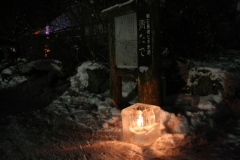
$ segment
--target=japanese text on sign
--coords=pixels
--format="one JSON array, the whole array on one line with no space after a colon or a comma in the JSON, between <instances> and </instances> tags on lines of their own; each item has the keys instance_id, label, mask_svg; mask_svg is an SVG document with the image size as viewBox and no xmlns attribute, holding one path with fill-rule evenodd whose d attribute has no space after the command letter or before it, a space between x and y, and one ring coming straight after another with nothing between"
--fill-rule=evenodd
<instances>
[{"instance_id":1,"label":"japanese text on sign","mask_svg":"<svg viewBox=\"0 0 240 160\"><path fill-rule=\"evenodd\" d=\"M150 14L148 10L140 10L138 13L137 21L138 37L138 59L139 65L147 66L150 65L151 61L152 50L151 37L151 23Z\"/></svg>"},{"instance_id":2,"label":"japanese text on sign","mask_svg":"<svg viewBox=\"0 0 240 160\"><path fill-rule=\"evenodd\" d=\"M151 37L150 18L150 14L145 14L145 17L141 17L141 19L138 19L138 46L139 44L138 50L141 56L151 55Z\"/></svg>"}]
</instances>

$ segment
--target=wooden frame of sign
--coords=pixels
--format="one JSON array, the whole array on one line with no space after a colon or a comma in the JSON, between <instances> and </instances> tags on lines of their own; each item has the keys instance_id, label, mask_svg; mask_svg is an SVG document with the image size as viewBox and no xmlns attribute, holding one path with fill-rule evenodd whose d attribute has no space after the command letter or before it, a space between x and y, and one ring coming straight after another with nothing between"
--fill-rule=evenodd
<instances>
[{"instance_id":1,"label":"wooden frame of sign","mask_svg":"<svg viewBox=\"0 0 240 160\"><path fill-rule=\"evenodd\" d=\"M115 101L118 106L122 106L122 77L127 77L136 78L138 81L138 102L156 105L161 105L160 74L161 60L159 50L159 25L158 10L159 2L154 0L148 0L147 2L139 0L137 1L129 1L125 3L116 5L102 11L101 14L102 21L107 21L108 29L108 40L110 64L110 92L111 98Z\"/></svg>"}]
</instances>

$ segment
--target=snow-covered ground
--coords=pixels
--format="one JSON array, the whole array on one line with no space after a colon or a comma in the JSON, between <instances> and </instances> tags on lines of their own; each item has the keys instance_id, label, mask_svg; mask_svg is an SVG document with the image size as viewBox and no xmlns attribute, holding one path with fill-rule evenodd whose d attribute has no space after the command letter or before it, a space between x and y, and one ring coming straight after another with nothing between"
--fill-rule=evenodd
<instances>
[{"instance_id":1,"label":"snow-covered ground","mask_svg":"<svg viewBox=\"0 0 240 160\"><path fill-rule=\"evenodd\" d=\"M105 66L97 63L93 63L88 61L81 64L77 69L77 74L69 78L70 86L61 94L57 94L52 98L50 102L30 111L20 112L14 115L8 114L0 114L1 130L0 137L0 159L126 159L221 159L240 159L240 155L238 152L240 148L240 120L232 114L231 107L227 108L221 104L223 97L221 93L204 96L195 96L183 94L171 95L164 98L164 106L161 107L161 135L156 142L147 148L143 148L130 144L121 141L122 130L121 115L121 111L109 96L109 91L101 94L92 93L86 90L88 83L88 75L86 71L87 68L104 68ZM15 93L14 87L20 90L27 88L32 88L30 91L45 89L38 92L34 95L36 99L41 97L40 101L49 101L50 97L46 94L51 94L55 91L48 87L40 85L51 78L52 74L61 69L60 68L57 61L47 61L46 60L27 63L21 63L21 70L25 72L31 67L43 68L50 71L46 76L38 79L38 83L35 83L36 79L32 79L28 77L14 74L14 67L5 68L0 76L0 91L6 91L11 88ZM231 86L240 82L239 65L238 59L230 62L225 60L217 63L203 63L195 62L196 68L205 69L209 70L213 79L218 78L224 86ZM123 81L123 96L127 97L130 92L136 87L137 82L133 81ZM199 73L195 68L189 71L188 79L188 84L191 84L190 78ZM11 74L13 79L2 81L2 74ZM182 111L176 115L171 111L177 109ZM234 99L234 105L238 105L238 99ZM137 96L131 102L132 103L137 103ZM33 95L28 96L34 99ZM236 107L240 109L240 105Z\"/></svg>"}]
</instances>

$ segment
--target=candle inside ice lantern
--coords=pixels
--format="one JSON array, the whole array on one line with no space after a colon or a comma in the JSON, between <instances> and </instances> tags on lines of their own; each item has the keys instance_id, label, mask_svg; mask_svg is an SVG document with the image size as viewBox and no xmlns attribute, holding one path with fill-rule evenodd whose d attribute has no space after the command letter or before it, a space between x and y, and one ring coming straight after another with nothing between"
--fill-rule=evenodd
<instances>
[{"instance_id":1,"label":"candle inside ice lantern","mask_svg":"<svg viewBox=\"0 0 240 160\"><path fill-rule=\"evenodd\" d=\"M143 122L142 111L139 111L140 114L139 115L137 121L137 126L139 127L143 127Z\"/></svg>"},{"instance_id":2,"label":"candle inside ice lantern","mask_svg":"<svg viewBox=\"0 0 240 160\"><path fill-rule=\"evenodd\" d=\"M152 130L156 125L158 123L155 123L155 116L154 111L149 108L145 108L140 106L136 109L138 110L133 110L131 117L131 121L129 126L129 130L132 132L139 134L147 134L152 131Z\"/></svg>"}]
</instances>

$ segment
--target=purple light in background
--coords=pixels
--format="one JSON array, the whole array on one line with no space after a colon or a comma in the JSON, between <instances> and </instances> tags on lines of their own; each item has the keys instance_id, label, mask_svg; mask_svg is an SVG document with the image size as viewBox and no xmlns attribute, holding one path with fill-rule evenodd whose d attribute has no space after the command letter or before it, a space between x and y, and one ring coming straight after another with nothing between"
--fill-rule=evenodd
<instances>
[{"instance_id":1,"label":"purple light in background","mask_svg":"<svg viewBox=\"0 0 240 160\"><path fill-rule=\"evenodd\" d=\"M46 35L49 35L50 31L49 30L49 26L46 26L46 33L45 31Z\"/></svg>"}]
</instances>

